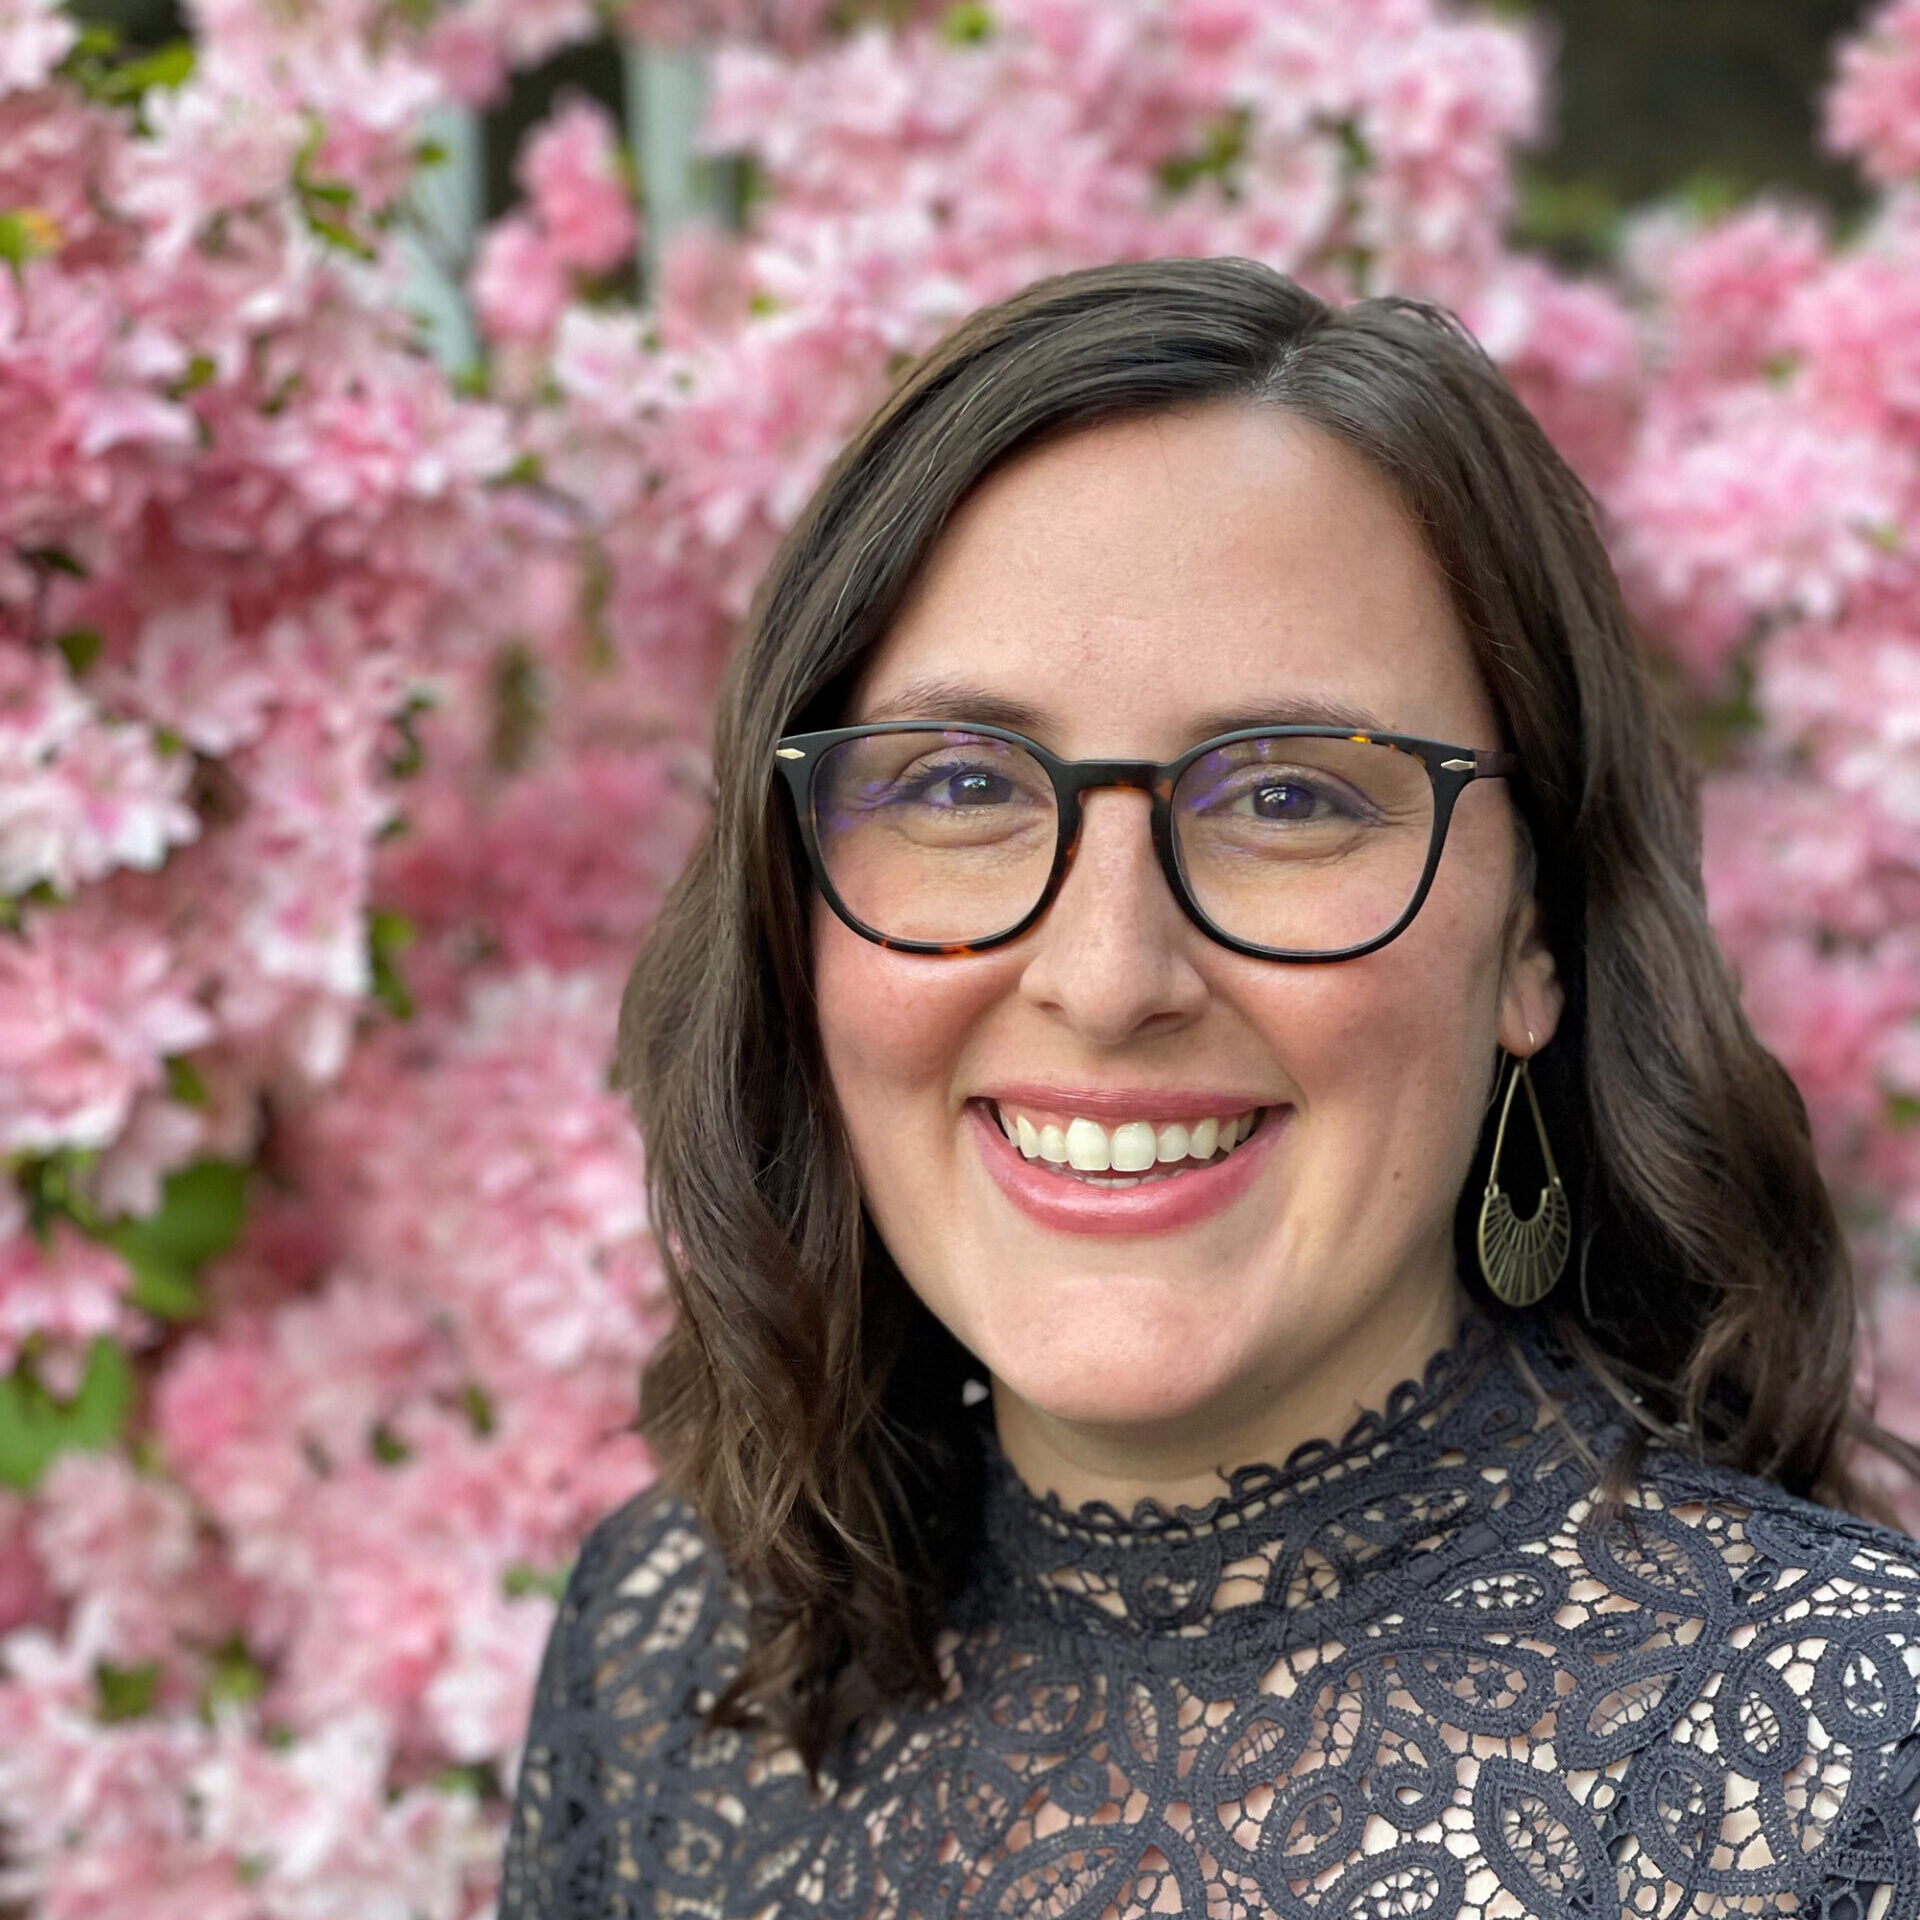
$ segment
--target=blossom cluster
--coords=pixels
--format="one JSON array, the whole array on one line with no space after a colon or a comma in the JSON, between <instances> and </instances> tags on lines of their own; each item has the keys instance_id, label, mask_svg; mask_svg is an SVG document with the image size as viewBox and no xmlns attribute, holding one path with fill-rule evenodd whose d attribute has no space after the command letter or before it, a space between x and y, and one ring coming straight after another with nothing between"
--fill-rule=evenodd
<instances>
[{"instance_id":1,"label":"blossom cluster","mask_svg":"<svg viewBox=\"0 0 1920 1920\"><path fill-rule=\"evenodd\" d=\"M1717 752L1704 792L1709 903L1721 941L1741 974L1748 1014L1804 1092L1826 1170L1846 1205L1870 1299L1886 1327L1879 1365L1892 1406L1912 1393L1911 1283L1920 1238L1920 678L1920 8L1897 0L1842 49L1827 103L1827 139L1888 189L1860 230L1840 246L1814 211L1769 200L1704 223L1666 212L1642 218L1625 248L1624 270L1646 316L1645 376L1628 454L1604 485L1619 563L1644 628L1685 674Z\"/></svg>"},{"instance_id":2,"label":"blossom cluster","mask_svg":"<svg viewBox=\"0 0 1920 1920\"><path fill-rule=\"evenodd\" d=\"M1893 1277L1920 1228L1920 588L1910 564L1920 492L1920 22L1899 0L1841 54L1829 127L1887 192L1872 226L1842 247L1813 215L1767 204L1706 227L1650 216L1613 277L1575 281L1508 245L1511 150L1539 130L1547 71L1524 26L1437 0L1003 0L942 6L791 0L193 2L193 52L130 56L44 0L0 0L0 1891L38 1919L485 1914L535 1665L574 1543L651 1470L632 1426L635 1382L663 1312L638 1143L606 1072L622 976L705 813L713 687L769 553L851 427L955 317L1039 274L1106 258L1255 254L1333 296L1396 290L1454 306L1489 346L1603 499L1635 600L1720 752L1707 792L1711 902L1762 1032L1798 1075L1869 1262ZM421 350L398 254L437 107L494 98L510 73L608 24L712 51L706 149L749 158L744 228L691 225L667 239L644 307L628 296L645 199L609 116L566 99L518 155L519 202L480 238L468 282L486 377L455 384ZM1920 1390L1920 1327L1888 1291L1887 1405Z\"/></svg>"}]
</instances>

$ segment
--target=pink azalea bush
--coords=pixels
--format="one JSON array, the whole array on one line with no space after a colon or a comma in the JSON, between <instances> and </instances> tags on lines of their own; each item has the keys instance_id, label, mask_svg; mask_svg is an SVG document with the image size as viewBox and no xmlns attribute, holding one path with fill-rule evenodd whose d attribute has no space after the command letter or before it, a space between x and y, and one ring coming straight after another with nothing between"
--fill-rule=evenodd
<instances>
[{"instance_id":1,"label":"pink azalea bush","mask_svg":"<svg viewBox=\"0 0 1920 1920\"><path fill-rule=\"evenodd\" d=\"M1920 1373L1911 1291L1920 1236L1920 326L1920 10L1906 0L1880 9L1840 51L1827 105L1827 140L1888 189L1861 233L1838 247L1811 212L1765 203L1701 225L1669 214L1646 218L1626 247L1626 272L1647 316L1646 378L1628 459L1603 485L1621 567L1647 633L1668 653L1707 712L1720 751L1705 792L1707 877L1716 928L1742 975L1749 1013L1805 1093L1824 1162L1847 1210L1881 1338L1875 1345L1884 1416L1895 1426ZM1911 1490L1896 1489L1911 1524L1920 1524Z\"/></svg>"},{"instance_id":2,"label":"pink azalea bush","mask_svg":"<svg viewBox=\"0 0 1920 1920\"><path fill-rule=\"evenodd\" d=\"M639 1146L605 1074L620 981L707 804L702 742L715 679L771 547L896 368L969 308L1049 270L1164 252L1255 253L1333 295L1397 289L1452 304L1493 350L1601 495L1634 598L1718 754L1707 795L1711 900L1760 1027L1800 1078L1879 1301L1882 1413L1920 1395L1912 1268L1920 1195L1920 585L1913 577L1920 424L1920 25L1901 3L1842 51L1829 128L1888 192L1868 232L1840 248L1812 215L1765 204L1706 227L1650 216L1612 280L1574 281L1508 247L1509 159L1541 121L1539 50L1514 22L1430 0L1033 0L855 10L818 0L649 0L613 10L622 29L714 47L707 147L754 156L748 227L676 234L644 311L619 292L643 213L608 116L568 100L519 155L520 203L480 239L468 288L489 355L484 392L451 385L414 336L396 252L432 107L494 98L508 73L604 26L590 0L325 0L297 10L195 0L195 59L131 63L44 0L0 0L0 1510L0 1893L41 1919L485 1914L533 1671L575 1542L651 1471L631 1426L634 1383L662 1314Z\"/></svg>"}]
</instances>

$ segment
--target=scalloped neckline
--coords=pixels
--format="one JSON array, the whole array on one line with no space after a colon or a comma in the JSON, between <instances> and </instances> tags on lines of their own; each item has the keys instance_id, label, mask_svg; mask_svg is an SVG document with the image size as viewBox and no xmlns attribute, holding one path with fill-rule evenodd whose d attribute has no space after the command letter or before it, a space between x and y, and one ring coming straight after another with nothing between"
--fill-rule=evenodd
<instances>
[{"instance_id":1,"label":"scalloped neckline","mask_svg":"<svg viewBox=\"0 0 1920 1920\"><path fill-rule=\"evenodd\" d=\"M1454 1339L1431 1353L1419 1375L1402 1378L1390 1388L1381 1407L1364 1409L1337 1439L1315 1435L1296 1444L1279 1464L1253 1461L1233 1470L1223 1491L1195 1508L1179 1502L1170 1507L1151 1496L1142 1497L1127 1515L1103 1499L1069 1506L1054 1492L1038 1493L1028 1486L1000 1448L989 1420L984 1427L991 1478L998 1483L996 1490L1018 1520L1056 1537L1080 1536L1118 1543L1128 1538L1162 1540L1208 1534L1257 1503L1265 1508L1302 1480L1338 1460L1375 1445L1432 1409L1497 1347L1497 1327L1483 1307L1470 1300Z\"/></svg>"}]
</instances>

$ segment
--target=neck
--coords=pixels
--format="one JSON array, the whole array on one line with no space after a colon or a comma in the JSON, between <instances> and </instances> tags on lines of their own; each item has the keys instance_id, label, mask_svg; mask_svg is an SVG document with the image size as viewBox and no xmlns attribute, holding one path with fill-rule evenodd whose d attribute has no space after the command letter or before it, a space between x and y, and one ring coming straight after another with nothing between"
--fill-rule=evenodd
<instances>
[{"instance_id":1,"label":"neck","mask_svg":"<svg viewBox=\"0 0 1920 1920\"><path fill-rule=\"evenodd\" d=\"M1233 1468L1256 1463L1282 1464L1295 1447L1312 1438L1339 1439L1362 1413L1383 1407L1394 1384L1421 1376L1431 1355L1456 1341L1469 1300L1451 1270L1441 1285L1428 1278L1368 1302L1362 1316L1330 1327L1301 1328L1301 1337L1273 1369L1176 1418L1141 1427L1094 1426L1059 1420L1013 1395L997 1378L993 1384L995 1424L1002 1450L1028 1488L1074 1507L1101 1500L1125 1515L1146 1498L1165 1508L1201 1506L1225 1491Z\"/></svg>"}]
</instances>

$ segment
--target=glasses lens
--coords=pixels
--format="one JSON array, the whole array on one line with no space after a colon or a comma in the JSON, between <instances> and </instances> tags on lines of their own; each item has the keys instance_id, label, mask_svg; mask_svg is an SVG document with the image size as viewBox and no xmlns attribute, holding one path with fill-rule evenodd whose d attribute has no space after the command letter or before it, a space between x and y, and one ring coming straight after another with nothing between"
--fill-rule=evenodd
<instances>
[{"instance_id":1,"label":"glasses lens","mask_svg":"<svg viewBox=\"0 0 1920 1920\"><path fill-rule=\"evenodd\" d=\"M1251 944L1297 953L1332 953L1373 940L1393 928L1413 899L1428 856L1433 824L1433 788L1419 758L1385 744L1338 738L1271 736L1234 742L1202 756L1183 774L1173 797L1176 851L1189 888L1202 911L1224 934Z\"/></svg>"},{"instance_id":2,"label":"glasses lens","mask_svg":"<svg viewBox=\"0 0 1920 1920\"><path fill-rule=\"evenodd\" d=\"M962 730L874 733L829 748L816 767L813 790L814 829L828 878L854 918L883 937L914 942L968 944L1007 931L1031 911L1043 892L1057 845L1056 802L1050 779L1032 755L1012 744Z\"/></svg>"}]
</instances>

